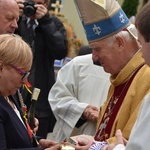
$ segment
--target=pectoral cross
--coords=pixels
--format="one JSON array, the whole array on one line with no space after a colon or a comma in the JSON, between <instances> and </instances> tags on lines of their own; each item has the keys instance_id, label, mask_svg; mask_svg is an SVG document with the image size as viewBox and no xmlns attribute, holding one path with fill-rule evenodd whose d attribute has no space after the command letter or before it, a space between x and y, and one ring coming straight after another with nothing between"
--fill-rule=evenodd
<instances>
[{"instance_id":1,"label":"pectoral cross","mask_svg":"<svg viewBox=\"0 0 150 150\"><path fill-rule=\"evenodd\" d=\"M55 8L54 12L56 16L58 14L59 10L59 9L63 7L63 5L61 5L59 0L56 0L56 3L52 3L51 6L51 7Z\"/></svg>"},{"instance_id":2,"label":"pectoral cross","mask_svg":"<svg viewBox=\"0 0 150 150\"><path fill-rule=\"evenodd\" d=\"M109 118L106 118L102 124L100 125L100 129L98 135L98 137L100 137L103 131L106 127L109 120Z\"/></svg>"}]
</instances>

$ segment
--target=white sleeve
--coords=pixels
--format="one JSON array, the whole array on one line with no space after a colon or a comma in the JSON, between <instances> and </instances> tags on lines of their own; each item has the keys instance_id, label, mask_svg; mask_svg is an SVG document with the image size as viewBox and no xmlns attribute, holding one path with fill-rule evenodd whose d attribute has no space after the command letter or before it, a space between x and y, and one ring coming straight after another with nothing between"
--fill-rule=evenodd
<instances>
[{"instance_id":1,"label":"white sleeve","mask_svg":"<svg viewBox=\"0 0 150 150\"><path fill-rule=\"evenodd\" d=\"M128 143L126 147L126 150L146 150L150 149L149 143L150 135L150 94L148 94L144 99L143 103L140 110L137 120L132 130Z\"/></svg>"},{"instance_id":2,"label":"white sleeve","mask_svg":"<svg viewBox=\"0 0 150 150\"><path fill-rule=\"evenodd\" d=\"M76 67L74 60L73 60L67 64L62 68L59 71L57 76L57 80L56 82L52 88L49 94L48 99L53 112L59 125L58 124L56 125L60 127L59 132L61 134L65 134L63 135L59 135L58 139L56 140L59 142L65 139L62 138L69 138L70 135L77 122L81 116L84 110L87 106L89 104L83 103L78 101L78 77Z\"/></svg>"},{"instance_id":3,"label":"white sleeve","mask_svg":"<svg viewBox=\"0 0 150 150\"><path fill-rule=\"evenodd\" d=\"M123 144L119 144L112 150L125 150L125 146Z\"/></svg>"}]
</instances>

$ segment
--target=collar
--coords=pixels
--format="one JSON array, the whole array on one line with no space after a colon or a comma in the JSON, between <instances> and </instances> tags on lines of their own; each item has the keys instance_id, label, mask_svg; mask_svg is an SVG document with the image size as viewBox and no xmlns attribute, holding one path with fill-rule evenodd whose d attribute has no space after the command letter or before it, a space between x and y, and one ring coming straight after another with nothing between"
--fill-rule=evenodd
<instances>
[{"instance_id":1,"label":"collar","mask_svg":"<svg viewBox=\"0 0 150 150\"><path fill-rule=\"evenodd\" d=\"M38 26L39 23L38 23L37 19L34 19L36 27L37 26ZM26 24L27 23L28 24L31 19L28 17L27 18Z\"/></svg>"},{"instance_id":2,"label":"collar","mask_svg":"<svg viewBox=\"0 0 150 150\"><path fill-rule=\"evenodd\" d=\"M115 77L111 75L110 80L110 82L115 86L119 86L117 85L122 84L128 80L130 76L139 66L143 65L145 61L144 60L142 57L142 53L140 49L137 53L136 51L136 55L135 53L134 55L126 65L120 72L116 77L115 75Z\"/></svg>"}]
</instances>

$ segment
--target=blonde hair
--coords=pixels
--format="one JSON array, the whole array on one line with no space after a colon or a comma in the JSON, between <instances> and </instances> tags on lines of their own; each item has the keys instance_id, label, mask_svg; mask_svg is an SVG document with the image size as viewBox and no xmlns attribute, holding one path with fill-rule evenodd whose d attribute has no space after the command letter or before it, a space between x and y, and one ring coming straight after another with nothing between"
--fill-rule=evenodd
<instances>
[{"instance_id":1,"label":"blonde hair","mask_svg":"<svg viewBox=\"0 0 150 150\"><path fill-rule=\"evenodd\" d=\"M4 64L8 65L10 64L15 65L15 66L25 70L26 71L30 70L32 63L32 53L31 49L28 44L24 42L20 36L13 34L3 34L1 35L0 36L0 61L3 61Z\"/></svg>"}]
</instances>

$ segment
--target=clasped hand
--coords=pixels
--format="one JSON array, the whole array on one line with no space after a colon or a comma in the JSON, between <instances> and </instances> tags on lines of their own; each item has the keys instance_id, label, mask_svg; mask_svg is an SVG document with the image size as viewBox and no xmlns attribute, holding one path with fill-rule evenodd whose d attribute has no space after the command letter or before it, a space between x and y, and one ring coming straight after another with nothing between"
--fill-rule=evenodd
<instances>
[{"instance_id":1,"label":"clasped hand","mask_svg":"<svg viewBox=\"0 0 150 150\"><path fill-rule=\"evenodd\" d=\"M88 105L85 109L82 115L83 118L93 122L96 122L98 118L99 112L97 107L90 105Z\"/></svg>"}]
</instances>

